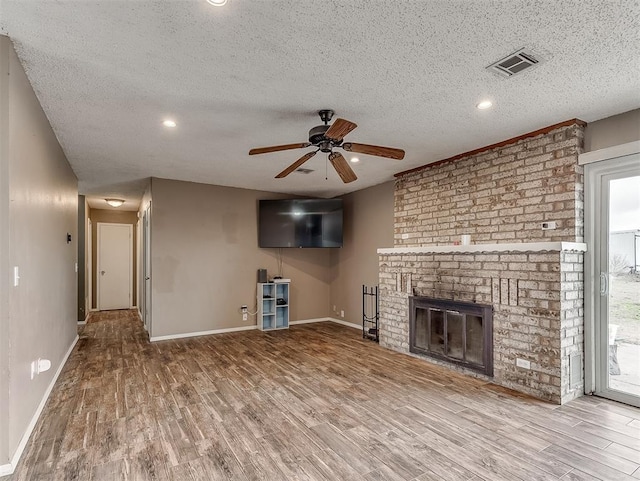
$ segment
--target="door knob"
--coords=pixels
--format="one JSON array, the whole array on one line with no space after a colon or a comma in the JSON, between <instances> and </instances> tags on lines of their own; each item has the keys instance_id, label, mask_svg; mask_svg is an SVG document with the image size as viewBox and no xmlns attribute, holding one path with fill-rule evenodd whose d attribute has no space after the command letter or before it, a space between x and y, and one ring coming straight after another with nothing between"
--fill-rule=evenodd
<instances>
[{"instance_id":1,"label":"door knob","mask_svg":"<svg viewBox=\"0 0 640 481\"><path fill-rule=\"evenodd\" d=\"M103 269L101 272L101 275L104 275L105 273L105 272Z\"/></svg>"}]
</instances>

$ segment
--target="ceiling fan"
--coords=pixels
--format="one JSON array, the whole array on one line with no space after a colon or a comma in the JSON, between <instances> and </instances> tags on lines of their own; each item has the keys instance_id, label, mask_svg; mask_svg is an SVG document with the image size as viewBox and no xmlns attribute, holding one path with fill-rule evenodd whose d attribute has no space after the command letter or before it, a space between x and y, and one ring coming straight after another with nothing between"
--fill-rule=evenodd
<instances>
[{"instance_id":1,"label":"ceiling fan","mask_svg":"<svg viewBox=\"0 0 640 481\"><path fill-rule=\"evenodd\" d=\"M328 125L335 112L327 109L318 111L321 120L324 124L312 128L309 132L309 141L306 142L250 149L249 155L253 155L295 149L301 149L313 146L318 150L309 152L274 177L283 178L296 170L320 151L329 154L328 158L343 182L348 183L355 181L357 177L342 154L333 150L337 147L349 152L353 152L389 158L399 160L403 159L405 154L404 150L394 148L348 142L343 142L344 137L358 126L354 123L338 117L332 125Z\"/></svg>"}]
</instances>

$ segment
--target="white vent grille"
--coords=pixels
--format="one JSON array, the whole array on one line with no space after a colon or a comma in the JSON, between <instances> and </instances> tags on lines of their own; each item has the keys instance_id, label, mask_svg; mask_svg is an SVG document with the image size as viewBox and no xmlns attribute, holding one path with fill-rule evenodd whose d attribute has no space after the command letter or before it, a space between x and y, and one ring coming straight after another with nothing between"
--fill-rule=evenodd
<instances>
[{"instance_id":1,"label":"white vent grille","mask_svg":"<svg viewBox=\"0 0 640 481\"><path fill-rule=\"evenodd\" d=\"M540 62L534 55L524 49L521 49L488 66L486 69L499 74L502 76L510 77L532 67Z\"/></svg>"},{"instance_id":2,"label":"white vent grille","mask_svg":"<svg viewBox=\"0 0 640 481\"><path fill-rule=\"evenodd\" d=\"M299 168L294 171L301 174L308 174L315 171L312 169L303 168Z\"/></svg>"},{"instance_id":3,"label":"white vent grille","mask_svg":"<svg viewBox=\"0 0 640 481\"><path fill-rule=\"evenodd\" d=\"M575 389L581 387L583 380L582 354L578 352L579 353L572 353L569 358L570 372L569 381L570 379L570 388Z\"/></svg>"}]
</instances>

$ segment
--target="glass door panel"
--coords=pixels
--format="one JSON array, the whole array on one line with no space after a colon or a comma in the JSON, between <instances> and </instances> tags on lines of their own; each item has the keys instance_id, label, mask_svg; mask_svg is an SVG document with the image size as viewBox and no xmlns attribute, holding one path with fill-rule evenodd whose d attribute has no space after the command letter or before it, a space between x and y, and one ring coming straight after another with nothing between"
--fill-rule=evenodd
<instances>
[{"instance_id":1,"label":"glass door panel","mask_svg":"<svg viewBox=\"0 0 640 481\"><path fill-rule=\"evenodd\" d=\"M588 371L585 377L587 392L593 391L597 395L640 407L640 154L634 154L586 165L585 172L586 213L585 218L588 255L585 298L587 310L591 312L587 319L586 341L588 366L595 367L591 378Z\"/></svg>"},{"instance_id":2,"label":"glass door panel","mask_svg":"<svg viewBox=\"0 0 640 481\"><path fill-rule=\"evenodd\" d=\"M607 261L608 275L603 281L603 292L608 298L606 304L608 365L606 371L609 389L640 397L640 231L640 175L620 178L605 179L608 183L608 199L609 209Z\"/></svg>"}]
</instances>

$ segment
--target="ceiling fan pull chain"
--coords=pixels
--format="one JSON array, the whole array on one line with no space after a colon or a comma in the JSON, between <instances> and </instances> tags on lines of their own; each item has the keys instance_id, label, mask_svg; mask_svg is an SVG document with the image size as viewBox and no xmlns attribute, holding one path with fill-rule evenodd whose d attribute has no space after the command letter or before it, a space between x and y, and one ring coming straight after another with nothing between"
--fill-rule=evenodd
<instances>
[{"instance_id":1,"label":"ceiling fan pull chain","mask_svg":"<svg viewBox=\"0 0 640 481\"><path fill-rule=\"evenodd\" d=\"M327 157L325 163L325 180L328 181L328 167L329 157L329 153L327 153Z\"/></svg>"}]
</instances>

